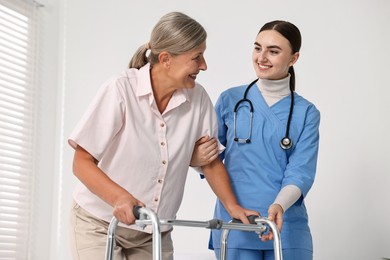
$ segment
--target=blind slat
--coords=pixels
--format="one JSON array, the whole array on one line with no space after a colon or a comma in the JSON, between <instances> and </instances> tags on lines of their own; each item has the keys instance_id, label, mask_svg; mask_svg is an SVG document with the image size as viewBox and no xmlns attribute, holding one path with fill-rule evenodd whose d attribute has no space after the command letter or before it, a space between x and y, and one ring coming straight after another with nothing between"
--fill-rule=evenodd
<instances>
[{"instance_id":1,"label":"blind slat","mask_svg":"<svg viewBox=\"0 0 390 260\"><path fill-rule=\"evenodd\" d=\"M36 112L35 104L36 90L36 72L37 56L36 47L37 33L36 28L37 24L35 10L33 1L17 0L0 0L0 126L0 259L27 259L31 249L29 244L31 221L31 212L33 197L34 159Z\"/></svg>"}]
</instances>

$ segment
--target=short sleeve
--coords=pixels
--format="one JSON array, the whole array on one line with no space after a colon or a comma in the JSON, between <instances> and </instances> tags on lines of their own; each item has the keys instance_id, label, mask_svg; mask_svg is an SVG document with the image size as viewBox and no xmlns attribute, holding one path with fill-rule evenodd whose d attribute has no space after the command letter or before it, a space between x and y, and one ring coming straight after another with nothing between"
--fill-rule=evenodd
<instances>
[{"instance_id":1,"label":"short sleeve","mask_svg":"<svg viewBox=\"0 0 390 260\"><path fill-rule=\"evenodd\" d=\"M89 152L95 159L100 160L106 149L110 144L114 137L119 131L123 125L124 115L123 101L118 88L118 83L115 79L102 86L94 98L79 122L71 133L68 142L71 147L75 149L79 145Z\"/></svg>"}]
</instances>

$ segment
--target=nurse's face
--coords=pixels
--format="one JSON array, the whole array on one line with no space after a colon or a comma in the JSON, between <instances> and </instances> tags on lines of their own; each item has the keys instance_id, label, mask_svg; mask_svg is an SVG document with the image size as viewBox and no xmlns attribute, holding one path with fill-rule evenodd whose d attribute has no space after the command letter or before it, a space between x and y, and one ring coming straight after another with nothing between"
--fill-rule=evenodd
<instances>
[{"instance_id":1,"label":"nurse's face","mask_svg":"<svg viewBox=\"0 0 390 260\"><path fill-rule=\"evenodd\" d=\"M196 78L200 71L204 71L208 68L204 57L204 53L206 49L206 43L204 42L194 49L181 55L173 56L171 61L168 75L177 89L184 88L192 88L195 86L195 82Z\"/></svg>"},{"instance_id":2,"label":"nurse's face","mask_svg":"<svg viewBox=\"0 0 390 260\"><path fill-rule=\"evenodd\" d=\"M252 56L253 63L256 74L258 78L272 80L276 80L280 79L285 78L288 74L289 67L293 65L297 60L299 56L298 52L293 54L289 41L278 32L275 30L266 30L261 32L257 35Z\"/></svg>"}]
</instances>

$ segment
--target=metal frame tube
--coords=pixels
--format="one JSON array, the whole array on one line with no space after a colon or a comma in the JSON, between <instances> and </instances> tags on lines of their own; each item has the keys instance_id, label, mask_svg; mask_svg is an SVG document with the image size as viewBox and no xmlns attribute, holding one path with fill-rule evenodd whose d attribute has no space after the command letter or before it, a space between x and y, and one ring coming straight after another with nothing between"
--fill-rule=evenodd
<instances>
[{"instance_id":1,"label":"metal frame tube","mask_svg":"<svg viewBox=\"0 0 390 260\"><path fill-rule=\"evenodd\" d=\"M230 230L253 231L260 234L266 231L264 224L268 225L271 229L273 233L274 237L274 260L282 260L282 251L280 235L279 231L275 223L266 218L256 218L255 221L258 225L253 225L234 223L229 222L223 224L223 230L221 235L220 254L220 260L225 260L227 255L227 241Z\"/></svg>"},{"instance_id":2,"label":"metal frame tube","mask_svg":"<svg viewBox=\"0 0 390 260\"><path fill-rule=\"evenodd\" d=\"M116 228L119 222L115 217L113 217L109 225L108 230L107 243L105 259L107 260L111 260L113 257L113 252L115 245L115 234Z\"/></svg>"},{"instance_id":3,"label":"metal frame tube","mask_svg":"<svg viewBox=\"0 0 390 260\"><path fill-rule=\"evenodd\" d=\"M220 260L224 260L226 259L227 251L227 240L230 230L226 229L223 229L221 235L220 253Z\"/></svg>"},{"instance_id":4,"label":"metal frame tube","mask_svg":"<svg viewBox=\"0 0 390 260\"><path fill-rule=\"evenodd\" d=\"M147 225L152 225L153 235L152 233L153 245L153 260L162 260L161 239L161 225L179 226L200 227L211 229L222 229L221 241L220 260L225 260L227 252L227 241L230 229L231 230L251 231L260 234L266 231L266 227L264 224L268 225L272 230L274 237L274 250L275 260L282 260L282 250L280 234L278 229L275 223L266 218L256 218L255 221L258 224L251 224L233 223L231 222L225 223L217 219L213 219L209 221L172 220L160 220L157 215L153 210L146 208L139 208L138 210L140 214L140 219L135 221L135 224L141 227L145 227ZM106 253L106 260L112 260L115 243L115 231L119 221L113 216L108 228L108 233Z\"/></svg>"},{"instance_id":5,"label":"metal frame tube","mask_svg":"<svg viewBox=\"0 0 390 260\"><path fill-rule=\"evenodd\" d=\"M282 248L281 241L280 233L275 223L266 218L257 218L255 219L256 223L267 224L271 229L273 233L274 239L273 237L274 245L274 250L275 260L283 260L282 252Z\"/></svg>"},{"instance_id":6,"label":"metal frame tube","mask_svg":"<svg viewBox=\"0 0 390 260\"><path fill-rule=\"evenodd\" d=\"M153 232L152 234L153 254L153 260L160 260L162 259L161 240L161 236L160 221L157 215L153 210L146 208L140 208L139 211L140 215L144 214L150 218L152 224L152 228Z\"/></svg>"},{"instance_id":7,"label":"metal frame tube","mask_svg":"<svg viewBox=\"0 0 390 260\"><path fill-rule=\"evenodd\" d=\"M153 231L152 235L153 255L153 260L162 260L161 240L161 236L160 221L156 214L153 210L146 208L139 208L140 218L142 219L146 217L150 218L146 221L142 220L137 220L136 223L138 222L141 223L146 222L150 225L152 225L152 229ZM113 260L113 253L115 245L115 239L116 229L119 222L114 216L109 224L107 242L106 253L105 260Z\"/></svg>"}]
</instances>

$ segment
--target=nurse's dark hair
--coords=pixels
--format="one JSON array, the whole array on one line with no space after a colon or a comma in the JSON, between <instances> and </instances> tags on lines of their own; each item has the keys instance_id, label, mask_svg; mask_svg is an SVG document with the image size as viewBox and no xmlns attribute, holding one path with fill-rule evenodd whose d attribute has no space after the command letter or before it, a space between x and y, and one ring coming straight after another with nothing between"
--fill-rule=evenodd
<instances>
[{"instance_id":1,"label":"nurse's dark hair","mask_svg":"<svg viewBox=\"0 0 390 260\"><path fill-rule=\"evenodd\" d=\"M292 49L292 54L293 54L300 51L302 39L301 34L298 28L293 24L287 21L277 20L266 23L260 30L259 33L266 30L275 30L278 32L289 41L291 49ZM290 89L295 92L295 74L293 66L292 65L289 69L290 77Z\"/></svg>"},{"instance_id":2,"label":"nurse's dark hair","mask_svg":"<svg viewBox=\"0 0 390 260\"><path fill-rule=\"evenodd\" d=\"M207 38L207 34L205 30L197 21L183 13L179 12L171 12L160 18L160 19L153 29L151 35L149 42L139 47L133 56L129 64L129 68L136 68L138 69L145 65L149 62L152 65L158 62L158 56L161 52L166 51L174 56L179 55L194 49L204 42ZM151 52L147 55L148 49Z\"/></svg>"}]
</instances>

